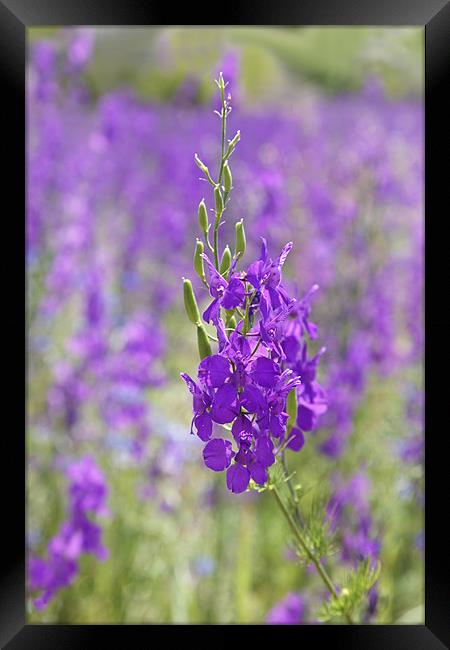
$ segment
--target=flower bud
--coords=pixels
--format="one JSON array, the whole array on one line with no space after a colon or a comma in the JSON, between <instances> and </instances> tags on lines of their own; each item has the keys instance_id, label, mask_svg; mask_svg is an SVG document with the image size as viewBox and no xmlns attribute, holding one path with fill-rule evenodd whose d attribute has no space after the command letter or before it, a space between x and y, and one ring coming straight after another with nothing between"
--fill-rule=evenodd
<instances>
[{"instance_id":1,"label":"flower bud","mask_svg":"<svg viewBox=\"0 0 450 650\"><path fill-rule=\"evenodd\" d=\"M240 138L240 132L239 129L233 139L229 142L226 154L226 157L229 157L233 151L237 143L239 142Z\"/></svg>"},{"instance_id":2,"label":"flower bud","mask_svg":"<svg viewBox=\"0 0 450 650\"><path fill-rule=\"evenodd\" d=\"M203 198L199 205L198 210L198 219L200 228L206 238L208 231L208 218L206 205Z\"/></svg>"},{"instance_id":3,"label":"flower bud","mask_svg":"<svg viewBox=\"0 0 450 650\"><path fill-rule=\"evenodd\" d=\"M228 164L229 163L225 163L223 171L224 177L224 185L225 191L227 194L231 191L232 187L232 176L230 168Z\"/></svg>"},{"instance_id":4,"label":"flower bud","mask_svg":"<svg viewBox=\"0 0 450 650\"><path fill-rule=\"evenodd\" d=\"M199 168L205 173L209 174L209 171L205 164L204 164L198 156L196 153L194 157L195 159L195 161Z\"/></svg>"},{"instance_id":5,"label":"flower bud","mask_svg":"<svg viewBox=\"0 0 450 650\"><path fill-rule=\"evenodd\" d=\"M201 360L208 356L212 356L212 351L210 343L205 329L203 325L197 322L197 339L199 355Z\"/></svg>"},{"instance_id":6,"label":"flower bud","mask_svg":"<svg viewBox=\"0 0 450 650\"><path fill-rule=\"evenodd\" d=\"M216 80L216 84L217 84L219 89L224 89L226 84L225 84L222 72L219 72L219 78L220 79Z\"/></svg>"},{"instance_id":7,"label":"flower bud","mask_svg":"<svg viewBox=\"0 0 450 650\"><path fill-rule=\"evenodd\" d=\"M194 157L197 165L203 172L208 180L214 186L214 182L211 177L210 174L208 167L201 161L197 154L196 153Z\"/></svg>"},{"instance_id":8,"label":"flower bud","mask_svg":"<svg viewBox=\"0 0 450 650\"><path fill-rule=\"evenodd\" d=\"M246 246L246 239L244 226L242 218L241 221L237 222L235 226L235 253L237 257L241 257L245 254Z\"/></svg>"},{"instance_id":9,"label":"flower bud","mask_svg":"<svg viewBox=\"0 0 450 650\"><path fill-rule=\"evenodd\" d=\"M219 185L216 185L214 191L215 202L216 216L222 214L223 210L223 199L221 191Z\"/></svg>"},{"instance_id":10,"label":"flower bud","mask_svg":"<svg viewBox=\"0 0 450 650\"><path fill-rule=\"evenodd\" d=\"M228 276L232 258L231 251L228 245L224 249L220 264L220 274L225 277L227 277Z\"/></svg>"},{"instance_id":11,"label":"flower bud","mask_svg":"<svg viewBox=\"0 0 450 650\"><path fill-rule=\"evenodd\" d=\"M289 434L296 421L298 408L297 393L296 387L294 387L289 393L287 397L286 404L286 411L289 415L289 419L287 423L287 434Z\"/></svg>"},{"instance_id":12,"label":"flower bud","mask_svg":"<svg viewBox=\"0 0 450 650\"><path fill-rule=\"evenodd\" d=\"M204 246L202 241L197 238L196 241L196 246L194 254L194 258L193 265L195 270L203 282L206 282L206 279L204 269L204 262L202 256L204 252Z\"/></svg>"},{"instance_id":13,"label":"flower bud","mask_svg":"<svg viewBox=\"0 0 450 650\"><path fill-rule=\"evenodd\" d=\"M200 314L195 297L191 281L189 279L183 278L183 290L185 310L190 321L194 324L201 322Z\"/></svg>"}]
</instances>

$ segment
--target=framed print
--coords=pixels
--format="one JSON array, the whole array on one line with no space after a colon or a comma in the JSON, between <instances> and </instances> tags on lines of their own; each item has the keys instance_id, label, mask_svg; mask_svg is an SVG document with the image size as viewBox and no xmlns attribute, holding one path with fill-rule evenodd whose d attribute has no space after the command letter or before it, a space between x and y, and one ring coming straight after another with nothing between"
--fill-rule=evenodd
<instances>
[{"instance_id":1,"label":"framed print","mask_svg":"<svg viewBox=\"0 0 450 650\"><path fill-rule=\"evenodd\" d=\"M92 647L100 642L144 645L156 634L214 635L218 641L288 634L302 644L319 638L341 648L437 649L449 646L446 522L445 388L433 369L443 367L445 290L432 291L448 273L441 228L448 199L448 160L443 162L450 9L444 0L379 7L369 3L272 3L229 5L220 25L196 8L169 11L142 3L67 3L0 0L3 90L7 211L6 341L17 339L8 385L5 466L11 467L5 502L6 568L1 590L2 648ZM25 370L25 427L18 426L22 406L23 366ZM19 343L23 313L26 345Z\"/></svg>"}]
</instances>

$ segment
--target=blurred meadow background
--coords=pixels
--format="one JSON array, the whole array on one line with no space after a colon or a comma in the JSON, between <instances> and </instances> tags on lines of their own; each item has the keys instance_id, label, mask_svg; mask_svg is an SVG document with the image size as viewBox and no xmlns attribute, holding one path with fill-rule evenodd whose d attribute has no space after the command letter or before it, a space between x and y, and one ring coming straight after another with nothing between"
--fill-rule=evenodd
<instances>
[{"instance_id":1,"label":"blurred meadow background","mask_svg":"<svg viewBox=\"0 0 450 650\"><path fill-rule=\"evenodd\" d=\"M364 556L380 558L382 574L369 599L366 623L423 623L423 30L412 28L102 28L30 29L28 33L27 113L27 274L28 366L27 389L27 481L28 621L67 623L315 623L323 589L313 570L298 563L289 543L289 533L269 493L229 494L223 476L204 469L200 441L189 433L193 405L179 374L183 370L194 376L198 362L195 333L183 310L181 276L191 277L198 202L207 193L194 162L194 152L214 168L219 155L220 130L214 80L222 70L231 96L230 137L240 128L242 138L233 157L234 190L222 237L232 238L233 221L245 218L249 262L264 235L274 255L289 240L295 244L285 268L286 279L303 294L317 282L312 315L319 328L318 344L326 346L319 377L328 394L328 411L299 454L289 456L290 468L305 489L320 487L328 496L336 514L337 551L328 565L336 577Z\"/></svg>"}]
</instances>

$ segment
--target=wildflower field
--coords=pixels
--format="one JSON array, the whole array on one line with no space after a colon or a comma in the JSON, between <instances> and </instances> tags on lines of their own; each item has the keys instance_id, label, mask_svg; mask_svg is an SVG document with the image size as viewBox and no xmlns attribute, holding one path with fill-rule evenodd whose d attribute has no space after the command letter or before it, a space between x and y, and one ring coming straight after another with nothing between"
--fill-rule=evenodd
<instances>
[{"instance_id":1,"label":"wildflower field","mask_svg":"<svg viewBox=\"0 0 450 650\"><path fill-rule=\"evenodd\" d=\"M27 85L27 315L28 337L27 420L27 608L29 623L241 623L334 624L423 623L423 118L420 29L334 28L72 28L29 30Z\"/></svg>"}]
</instances>

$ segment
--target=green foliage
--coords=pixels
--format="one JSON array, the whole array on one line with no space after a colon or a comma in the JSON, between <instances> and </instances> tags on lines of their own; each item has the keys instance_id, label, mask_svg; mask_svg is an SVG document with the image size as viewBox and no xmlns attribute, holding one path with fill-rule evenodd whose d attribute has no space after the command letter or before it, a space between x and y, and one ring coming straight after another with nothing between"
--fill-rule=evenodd
<instances>
[{"instance_id":1,"label":"green foliage","mask_svg":"<svg viewBox=\"0 0 450 650\"><path fill-rule=\"evenodd\" d=\"M94 95L98 96L123 84L131 85L141 97L159 102L170 101L188 76L197 79L198 85L195 99L198 103L211 101L211 70L217 67L225 52L232 48L238 51L240 56L243 93L248 101L258 102L301 85L313 84L328 92L340 92L359 88L369 74L379 75L390 94L397 95L420 93L423 87L423 29L413 27L397 29L381 27L228 27L200 28L186 27L116 29L98 27L94 59L87 74ZM61 32L60 28L44 28L32 27L27 30L30 42L58 38Z\"/></svg>"},{"instance_id":2,"label":"green foliage","mask_svg":"<svg viewBox=\"0 0 450 650\"><path fill-rule=\"evenodd\" d=\"M269 489L276 489L285 506L298 526L309 551L308 554L303 545L293 536L293 543L298 559L302 564L309 564L311 560L311 553L319 559L334 555L337 550L335 535L332 533L326 511L326 505L330 497L320 488L306 488L299 484L292 486L290 482L294 475L286 476L281 462L277 462L271 468Z\"/></svg>"},{"instance_id":3,"label":"green foliage","mask_svg":"<svg viewBox=\"0 0 450 650\"><path fill-rule=\"evenodd\" d=\"M323 605L318 615L318 620L325 622L335 617L344 617L352 614L360 609L369 591L378 579L381 566L379 562L374 568L370 559L365 559L358 564L357 568L348 573L345 577L342 588L338 591L338 597L332 596Z\"/></svg>"},{"instance_id":4,"label":"green foliage","mask_svg":"<svg viewBox=\"0 0 450 650\"><path fill-rule=\"evenodd\" d=\"M334 555L338 550L335 534L330 530L330 526L326 511L326 505L329 499L323 494L314 493L309 504L303 510L303 516L305 536L309 547L318 558L323 558ZM301 549L297 546L297 552L302 559L307 560L301 552Z\"/></svg>"}]
</instances>

